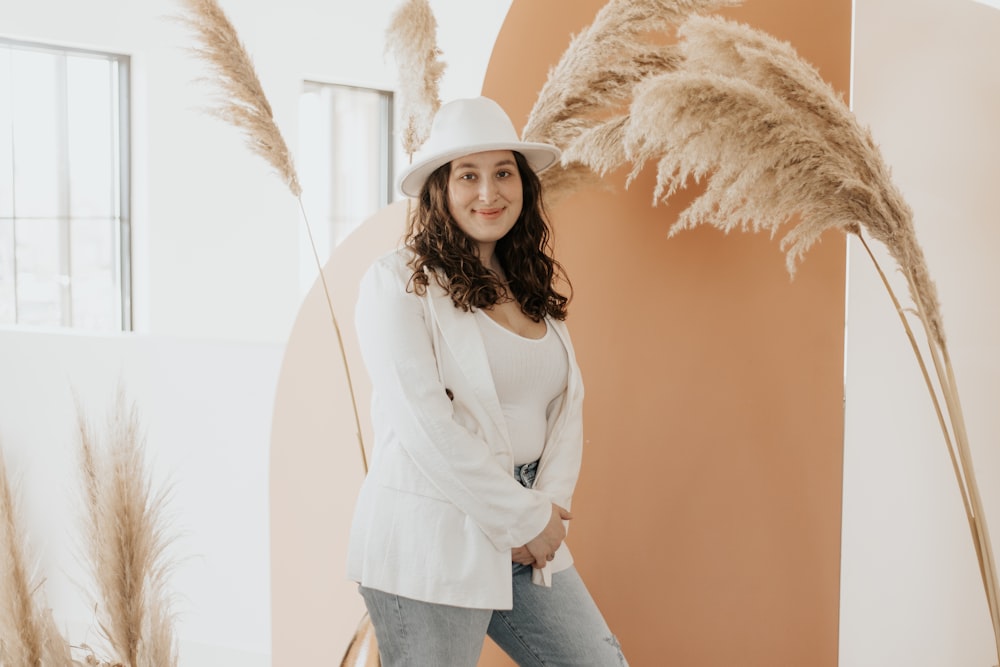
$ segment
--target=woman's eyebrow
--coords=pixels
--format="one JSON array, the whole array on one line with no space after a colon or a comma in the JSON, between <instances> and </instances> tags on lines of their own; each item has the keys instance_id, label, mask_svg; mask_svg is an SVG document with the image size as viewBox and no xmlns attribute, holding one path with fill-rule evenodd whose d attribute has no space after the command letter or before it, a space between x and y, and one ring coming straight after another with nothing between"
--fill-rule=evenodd
<instances>
[{"instance_id":1,"label":"woman's eyebrow","mask_svg":"<svg viewBox=\"0 0 1000 667\"><path fill-rule=\"evenodd\" d=\"M468 168L473 169L478 168L478 165L468 162L462 162L454 165L453 169L461 169ZM494 164L493 168L504 166L515 166L516 162L511 159L504 159Z\"/></svg>"}]
</instances>

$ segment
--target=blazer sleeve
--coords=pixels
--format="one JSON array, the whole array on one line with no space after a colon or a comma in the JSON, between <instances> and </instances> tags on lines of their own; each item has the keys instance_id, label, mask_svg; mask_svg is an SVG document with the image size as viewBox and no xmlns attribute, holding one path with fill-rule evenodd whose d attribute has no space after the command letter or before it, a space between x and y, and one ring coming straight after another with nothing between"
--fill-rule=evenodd
<instances>
[{"instance_id":1,"label":"blazer sleeve","mask_svg":"<svg viewBox=\"0 0 1000 667\"><path fill-rule=\"evenodd\" d=\"M415 465L442 497L465 513L485 534L499 551L526 544L543 530L551 516L551 504L546 494L524 488L495 460L487 443L455 420L451 402L441 381L421 298L406 289L408 278L386 258L375 263L362 279L357 306L356 323L362 355L387 422L376 427L391 429L393 436Z\"/></svg>"}]
</instances>

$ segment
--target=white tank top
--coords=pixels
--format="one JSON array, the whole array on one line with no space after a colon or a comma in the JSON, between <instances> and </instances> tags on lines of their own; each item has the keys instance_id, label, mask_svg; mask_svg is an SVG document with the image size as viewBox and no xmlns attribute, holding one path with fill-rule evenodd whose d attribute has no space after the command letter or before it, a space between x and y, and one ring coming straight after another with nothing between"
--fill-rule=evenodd
<instances>
[{"instance_id":1,"label":"white tank top","mask_svg":"<svg viewBox=\"0 0 1000 667\"><path fill-rule=\"evenodd\" d=\"M563 393L567 386L569 366L566 350L557 334L546 323L546 332L541 339L524 338L492 320L482 309L475 312L485 346L498 397L505 417L511 441L514 464L519 465L536 461L544 448L549 415L555 400Z\"/></svg>"}]
</instances>

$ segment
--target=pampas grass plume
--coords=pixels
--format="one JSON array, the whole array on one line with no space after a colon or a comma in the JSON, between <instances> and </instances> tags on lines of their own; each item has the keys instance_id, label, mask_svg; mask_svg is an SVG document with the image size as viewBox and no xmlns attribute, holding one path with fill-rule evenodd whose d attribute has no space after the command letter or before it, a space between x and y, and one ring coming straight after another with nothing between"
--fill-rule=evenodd
<instances>
[{"instance_id":1,"label":"pampas grass plume","mask_svg":"<svg viewBox=\"0 0 1000 667\"><path fill-rule=\"evenodd\" d=\"M786 108L820 135L826 160L835 156L852 180L869 185L870 190L869 209L856 220L870 237L882 243L908 277L912 299L925 308L932 334L940 345L945 341L937 293L913 227L913 214L891 177L891 172L869 131L861 125L843 100L809 63L802 59L789 44L748 26L714 17L692 17L680 27L686 69L740 79L762 90L771 92ZM824 230L815 220L804 220L793 232L786 246L794 262Z\"/></svg>"},{"instance_id":2,"label":"pampas grass plume","mask_svg":"<svg viewBox=\"0 0 1000 667\"><path fill-rule=\"evenodd\" d=\"M270 104L260 83L249 55L232 24L215 0L178 0L188 9L188 13L177 18L192 30L200 46L193 51L207 62L216 75L216 82L220 87L219 106L212 110L213 114L243 130L249 148L269 162L285 182L298 202L334 330L339 353L343 363L354 415L359 451L365 473L368 468L354 388L343 340L322 263L302 199L302 191L291 154L273 117Z\"/></svg>"},{"instance_id":3,"label":"pampas grass plume","mask_svg":"<svg viewBox=\"0 0 1000 667\"><path fill-rule=\"evenodd\" d=\"M215 74L222 91L216 107L210 110L213 114L241 129L251 150L264 159L277 171L294 196L298 197L302 192L292 156L274 119L272 110L258 78L250 57L229 19L215 0L178 0L189 11L178 19L191 29L200 45L193 51L208 63Z\"/></svg>"},{"instance_id":4,"label":"pampas grass plume","mask_svg":"<svg viewBox=\"0 0 1000 667\"><path fill-rule=\"evenodd\" d=\"M649 77L676 68L680 58L677 48L649 42L648 35L678 23L690 14L740 4L740 0L611 0L599 11L590 25L574 37L558 63L552 69L530 113L522 134L525 140L551 143L564 150L583 135L587 135L587 145L610 148L621 144L625 117L623 113L635 85ZM583 161L564 155L563 162L540 175L549 199L565 196L568 192L598 182L597 177ZM611 171L611 162L621 163L621 157L606 150L601 153L604 161L603 171Z\"/></svg>"},{"instance_id":5,"label":"pampas grass plume","mask_svg":"<svg viewBox=\"0 0 1000 667\"><path fill-rule=\"evenodd\" d=\"M440 106L439 85L446 65L440 59L441 52L437 45L436 38L437 23L428 0L404 0L392 16L386 32L386 50L394 55L400 72L399 87L400 102L403 113L403 127L401 138L403 150L412 158L429 136L433 118Z\"/></svg>"},{"instance_id":6,"label":"pampas grass plume","mask_svg":"<svg viewBox=\"0 0 1000 667\"><path fill-rule=\"evenodd\" d=\"M114 659L127 667L172 667L177 665L177 654L166 582L170 566L165 554L167 539L164 529L165 490L155 492L144 462L145 439L141 430L136 407L128 404L121 389L102 436L94 429L78 405L78 418L81 440L81 470L83 474L87 515L87 549L95 582L98 601L98 623Z\"/></svg>"},{"instance_id":7,"label":"pampas grass plume","mask_svg":"<svg viewBox=\"0 0 1000 667\"><path fill-rule=\"evenodd\" d=\"M2 450L0 450L0 591L0 665L13 667L18 666L64 667L71 664L69 646L58 630L50 610L44 607L41 601L41 582L31 577L27 543L21 532L14 492L11 486Z\"/></svg>"},{"instance_id":8,"label":"pampas grass plume","mask_svg":"<svg viewBox=\"0 0 1000 667\"><path fill-rule=\"evenodd\" d=\"M655 202L668 199L690 181L704 181L704 190L682 211L669 233L706 223L726 231L737 229L767 230L773 235L788 224L781 242L790 272L825 231L836 229L857 236L872 259L898 313L921 370L949 452L976 551L1000 657L1000 586L942 323L936 291L914 229L913 214L890 177L890 171L869 132L861 127L839 95L788 45L750 27L714 17L690 17L680 27L680 66L637 83L626 121L612 133L582 133L564 154L564 160L577 159L602 175L615 167L622 154L633 166L630 182L648 162L656 164ZM899 266L927 339L928 365L897 296L864 239L866 235L882 243ZM621 135L623 147L614 146L613 137ZM929 366L935 370L937 388L931 378Z\"/></svg>"}]
</instances>

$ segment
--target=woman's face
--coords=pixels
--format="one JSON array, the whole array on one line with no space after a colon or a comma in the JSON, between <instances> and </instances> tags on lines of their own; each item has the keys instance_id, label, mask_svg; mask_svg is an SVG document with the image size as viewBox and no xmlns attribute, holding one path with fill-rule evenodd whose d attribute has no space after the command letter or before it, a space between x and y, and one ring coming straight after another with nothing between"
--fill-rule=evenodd
<instances>
[{"instance_id":1,"label":"woman's face","mask_svg":"<svg viewBox=\"0 0 1000 667\"><path fill-rule=\"evenodd\" d=\"M512 150L499 150L471 154L452 161L448 183L448 205L450 214L462 231L479 244L480 258L484 260L491 257L497 241L505 236L518 220L522 209L523 193L521 178Z\"/></svg>"}]
</instances>

